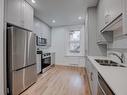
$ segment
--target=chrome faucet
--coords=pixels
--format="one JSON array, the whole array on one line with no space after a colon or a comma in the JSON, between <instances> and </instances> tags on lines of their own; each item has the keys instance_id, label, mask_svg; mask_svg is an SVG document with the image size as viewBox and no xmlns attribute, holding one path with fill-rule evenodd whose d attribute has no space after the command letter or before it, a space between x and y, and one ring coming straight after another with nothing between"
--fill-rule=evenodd
<instances>
[{"instance_id":1,"label":"chrome faucet","mask_svg":"<svg viewBox=\"0 0 127 95\"><path fill-rule=\"evenodd\" d=\"M124 54L122 53L120 57L118 54L114 53L110 53L110 54L114 55L119 58L119 61L120 59L121 63L124 63Z\"/></svg>"}]
</instances>

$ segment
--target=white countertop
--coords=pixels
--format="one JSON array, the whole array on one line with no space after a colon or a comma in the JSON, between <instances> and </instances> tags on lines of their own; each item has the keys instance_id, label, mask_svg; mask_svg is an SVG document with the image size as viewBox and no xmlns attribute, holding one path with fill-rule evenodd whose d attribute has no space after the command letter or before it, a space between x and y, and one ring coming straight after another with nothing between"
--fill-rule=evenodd
<instances>
[{"instance_id":1,"label":"white countertop","mask_svg":"<svg viewBox=\"0 0 127 95\"><path fill-rule=\"evenodd\" d=\"M104 57L88 56L88 58L98 71L110 87L116 95L127 95L127 68L119 67L105 66L100 65L93 59L109 59L111 58Z\"/></svg>"}]
</instances>

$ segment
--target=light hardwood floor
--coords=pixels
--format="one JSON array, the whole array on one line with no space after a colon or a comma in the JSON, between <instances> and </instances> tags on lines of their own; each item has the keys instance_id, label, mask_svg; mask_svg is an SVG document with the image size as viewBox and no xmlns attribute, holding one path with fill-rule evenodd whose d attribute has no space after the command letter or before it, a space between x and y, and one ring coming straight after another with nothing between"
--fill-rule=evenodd
<instances>
[{"instance_id":1,"label":"light hardwood floor","mask_svg":"<svg viewBox=\"0 0 127 95\"><path fill-rule=\"evenodd\" d=\"M48 71L43 74L40 75L36 83L23 93L20 95L90 95L89 93L89 89L88 82L86 76L85 70L83 68L71 67L56 66L54 67Z\"/></svg>"}]
</instances>

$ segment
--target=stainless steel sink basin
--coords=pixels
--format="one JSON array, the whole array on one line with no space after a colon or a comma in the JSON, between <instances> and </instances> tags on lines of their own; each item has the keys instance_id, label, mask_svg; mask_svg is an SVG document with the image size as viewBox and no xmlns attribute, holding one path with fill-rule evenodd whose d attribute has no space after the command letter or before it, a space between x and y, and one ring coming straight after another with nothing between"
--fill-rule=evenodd
<instances>
[{"instance_id":1,"label":"stainless steel sink basin","mask_svg":"<svg viewBox=\"0 0 127 95\"><path fill-rule=\"evenodd\" d=\"M109 66L120 67L127 67L123 65L122 65L111 60L105 60L95 59L95 61L101 65L105 66Z\"/></svg>"}]
</instances>

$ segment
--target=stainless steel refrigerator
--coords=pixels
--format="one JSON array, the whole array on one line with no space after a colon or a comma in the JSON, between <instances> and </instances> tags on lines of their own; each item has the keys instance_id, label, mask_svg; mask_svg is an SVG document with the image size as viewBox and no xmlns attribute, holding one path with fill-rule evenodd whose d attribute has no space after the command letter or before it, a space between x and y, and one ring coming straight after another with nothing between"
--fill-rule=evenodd
<instances>
[{"instance_id":1,"label":"stainless steel refrigerator","mask_svg":"<svg viewBox=\"0 0 127 95\"><path fill-rule=\"evenodd\" d=\"M29 31L19 28L12 26L13 27L8 27L7 32L7 84L9 95L17 95L21 93L26 89L36 82L37 78L36 63L36 46L35 42L36 36L35 34Z\"/></svg>"}]
</instances>

